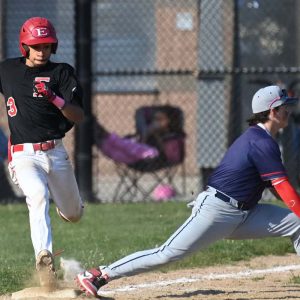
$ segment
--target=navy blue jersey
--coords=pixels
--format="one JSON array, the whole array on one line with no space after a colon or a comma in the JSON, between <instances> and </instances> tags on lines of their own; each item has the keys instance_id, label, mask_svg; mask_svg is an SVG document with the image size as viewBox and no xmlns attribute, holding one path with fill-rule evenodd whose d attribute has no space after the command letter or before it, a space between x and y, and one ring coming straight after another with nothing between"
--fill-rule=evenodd
<instances>
[{"instance_id":1,"label":"navy blue jersey","mask_svg":"<svg viewBox=\"0 0 300 300\"><path fill-rule=\"evenodd\" d=\"M43 142L48 140L57 139L64 137L65 133L72 128L73 123L67 119L57 107L44 98L34 92L33 89L34 82L39 81L44 81L58 96L62 97L65 101L82 107L82 90L75 75L74 69L69 65L65 63L54 63L49 61L46 65L39 67L26 67L24 58L14 58L3 61L0 65L0 92L4 94L6 105L12 144L30 143Z\"/></svg>"},{"instance_id":2,"label":"navy blue jersey","mask_svg":"<svg viewBox=\"0 0 300 300\"><path fill-rule=\"evenodd\" d=\"M213 187L218 190L239 201L251 204L257 203L261 198L263 190L267 187L270 187L270 180L284 176L286 176L286 172L282 163L280 150L276 141L262 128L258 126L251 126L232 144L226 153L220 164L215 170L208 181L208 185Z\"/></svg>"}]
</instances>

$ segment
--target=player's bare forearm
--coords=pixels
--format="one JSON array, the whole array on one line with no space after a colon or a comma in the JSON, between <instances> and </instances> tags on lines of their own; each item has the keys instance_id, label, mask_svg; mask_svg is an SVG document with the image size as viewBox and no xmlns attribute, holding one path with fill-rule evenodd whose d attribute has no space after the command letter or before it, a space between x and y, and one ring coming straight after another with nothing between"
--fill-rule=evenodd
<instances>
[{"instance_id":1,"label":"player's bare forearm","mask_svg":"<svg viewBox=\"0 0 300 300\"><path fill-rule=\"evenodd\" d=\"M75 123L80 123L84 118L84 112L82 108L76 105L71 104L66 102L66 103L61 111L64 116L71 121Z\"/></svg>"}]
</instances>

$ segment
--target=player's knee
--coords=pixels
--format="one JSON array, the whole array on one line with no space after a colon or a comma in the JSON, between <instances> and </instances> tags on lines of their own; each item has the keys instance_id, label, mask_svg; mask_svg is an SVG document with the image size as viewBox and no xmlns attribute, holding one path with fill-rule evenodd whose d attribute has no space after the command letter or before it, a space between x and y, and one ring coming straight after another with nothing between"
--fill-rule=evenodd
<instances>
[{"instance_id":1,"label":"player's knee","mask_svg":"<svg viewBox=\"0 0 300 300\"><path fill-rule=\"evenodd\" d=\"M83 214L83 211L84 207L85 206L81 205L76 212L75 212L68 214L61 212L57 207L56 209L58 214L60 218L66 222L76 223L77 222L80 220Z\"/></svg>"},{"instance_id":2,"label":"player's knee","mask_svg":"<svg viewBox=\"0 0 300 300\"><path fill-rule=\"evenodd\" d=\"M72 217L68 217L68 221L72 223L76 223L82 218L78 216L70 216Z\"/></svg>"},{"instance_id":3,"label":"player's knee","mask_svg":"<svg viewBox=\"0 0 300 300\"><path fill-rule=\"evenodd\" d=\"M83 214L83 207L80 212L78 214L70 216L69 218L68 216L68 220L72 223L77 223L81 218Z\"/></svg>"},{"instance_id":4,"label":"player's knee","mask_svg":"<svg viewBox=\"0 0 300 300\"><path fill-rule=\"evenodd\" d=\"M84 206L82 203L79 208L78 212L72 219L73 221L71 222L77 222L82 218L84 210Z\"/></svg>"}]
</instances>

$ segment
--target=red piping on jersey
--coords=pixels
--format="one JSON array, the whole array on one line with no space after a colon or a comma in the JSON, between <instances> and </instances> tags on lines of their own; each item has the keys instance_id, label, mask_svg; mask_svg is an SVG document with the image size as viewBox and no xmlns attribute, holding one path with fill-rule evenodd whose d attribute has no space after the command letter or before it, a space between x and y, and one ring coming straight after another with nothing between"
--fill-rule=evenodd
<instances>
[{"instance_id":1,"label":"red piping on jersey","mask_svg":"<svg viewBox=\"0 0 300 300\"><path fill-rule=\"evenodd\" d=\"M275 172L262 174L261 173L261 177L269 176L277 174L283 174L286 172L282 171L277 171L279 172Z\"/></svg>"},{"instance_id":2,"label":"red piping on jersey","mask_svg":"<svg viewBox=\"0 0 300 300\"><path fill-rule=\"evenodd\" d=\"M284 201L288 208L290 208L299 218L300 216L300 198L297 192L296 191L289 182L287 177L280 177L282 178L277 178L273 180L271 180L272 185L283 201Z\"/></svg>"}]
</instances>

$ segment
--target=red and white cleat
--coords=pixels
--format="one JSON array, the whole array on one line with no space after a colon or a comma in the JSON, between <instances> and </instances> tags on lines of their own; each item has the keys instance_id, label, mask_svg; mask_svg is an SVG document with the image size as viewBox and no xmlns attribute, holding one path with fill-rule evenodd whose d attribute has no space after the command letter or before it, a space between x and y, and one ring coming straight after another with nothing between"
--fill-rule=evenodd
<instances>
[{"instance_id":1,"label":"red and white cleat","mask_svg":"<svg viewBox=\"0 0 300 300\"><path fill-rule=\"evenodd\" d=\"M87 270L77 275L75 279L79 287L87 296L91 296L98 297L97 291L103 286L108 283L108 277L106 274L102 274L102 272L98 269L94 268L94 269Z\"/></svg>"}]
</instances>

